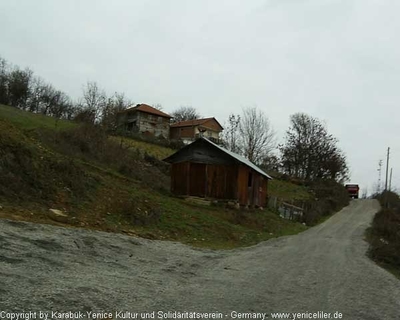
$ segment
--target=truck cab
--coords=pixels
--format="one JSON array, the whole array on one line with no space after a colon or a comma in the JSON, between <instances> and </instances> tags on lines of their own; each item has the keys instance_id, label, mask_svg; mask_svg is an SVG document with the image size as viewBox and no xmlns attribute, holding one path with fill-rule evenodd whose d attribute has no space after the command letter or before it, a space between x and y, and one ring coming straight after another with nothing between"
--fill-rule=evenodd
<instances>
[{"instance_id":1,"label":"truck cab","mask_svg":"<svg viewBox=\"0 0 400 320\"><path fill-rule=\"evenodd\" d=\"M345 187L348 192L350 197L354 199L358 199L359 197L359 189L360 189L358 184L346 184Z\"/></svg>"}]
</instances>

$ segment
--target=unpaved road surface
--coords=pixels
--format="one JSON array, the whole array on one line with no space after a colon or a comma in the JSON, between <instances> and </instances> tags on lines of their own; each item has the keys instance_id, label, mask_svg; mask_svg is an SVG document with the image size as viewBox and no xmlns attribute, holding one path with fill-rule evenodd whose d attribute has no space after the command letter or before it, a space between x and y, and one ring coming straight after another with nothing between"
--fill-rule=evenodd
<instances>
[{"instance_id":1,"label":"unpaved road surface","mask_svg":"<svg viewBox=\"0 0 400 320\"><path fill-rule=\"evenodd\" d=\"M379 206L375 200L355 200L346 208L322 224L299 235L276 239L248 248L225 251L197 250L181 244L141 239L116 234L0 220L0 311L127 311L131 312L172 311L222 312L229 320L232 311L245 312L266 312L271 319L270 312L294 312L321 311L333 313L337 311L343 314L343 319L400 319L400 282L392 275L375 264L366 257L367 244L363 239L363 235Z\"/></svg>"}]
</instances>

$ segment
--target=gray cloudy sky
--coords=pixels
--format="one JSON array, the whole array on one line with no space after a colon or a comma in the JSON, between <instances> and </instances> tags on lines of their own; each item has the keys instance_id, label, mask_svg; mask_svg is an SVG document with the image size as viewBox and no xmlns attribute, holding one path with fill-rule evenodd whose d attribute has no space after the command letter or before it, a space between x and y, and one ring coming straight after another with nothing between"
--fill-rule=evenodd
<instances>
[{"instance_id":1,"label":"gray cloudy sky","mask_svg":"<svg viewBox=\"0 0 400 320\"><path fill-rule=\"evenodd\" d=\"M116 91L123 92L136 103L160 103L167 113L182 105L190 105L198 109L203 116L214 116L223 124L230 113L240 113L243 107L256 106L266 112L281 140L289 124L289 116L296 112L305 112L326 122L329 132L337 137L349 160L352 182L358 182L370 192L378 178L378 161L385 158L386 148L392 147L393 184L400 188L400 166L396 167L400 154L399 112L400 92L400 44L398 37L400 26L400 1L392 0L191 0L150 0L144 1L54 0L0 0L0 56L21 67L29 67L38 75L76 99L81 95L83 86L88 80L95 81L110 94Z\"/></svg>"}]
</instances>

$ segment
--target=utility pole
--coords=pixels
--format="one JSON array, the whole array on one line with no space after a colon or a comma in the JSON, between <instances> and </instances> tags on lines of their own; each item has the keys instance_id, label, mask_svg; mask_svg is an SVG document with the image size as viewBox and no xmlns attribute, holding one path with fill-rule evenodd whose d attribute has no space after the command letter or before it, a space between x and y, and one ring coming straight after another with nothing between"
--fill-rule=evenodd
<instances>
[{"instance_id":1,"label":"utility pole","mask_svg":"<svg viewBox=\"0 0 400 320\"><path fill-rule=\"evenodd\" d=\"M386 172L385 188L386 189L383 191L387 191L388 187L387 189L388 185L388 175L389 161L390 151L390 147L388 147L387 153L387 157Z\"/></svg>"},{"instance_id":2,"label":"utility pole","mask_svg":"<svg viewBox=\"0 0 400 320\"><path fill-rule=\"evenodd\" d=\"M382 164L382 160L379 160L379 162L378 167L379 165L378 172L378 182L377 193L379 194L381 190L381 178Z\"/></svg>"},{"instance_id":3,"label":"utility pole","mask_svg":"<svg viewBox=\"0 0 400 320\"><path fill-rule=\"evenodd\" d=\"M389 208L388 197L388 178L389 159L390 153L390 147L388 147L387 154L386 174L385 186L384 195L384 204L386 208Z\"/></svg>"},{"instance_id":4,"label":"utility pole","mask_svg":"<svg viewBox=\"0 0 400 320\"><path fill-rule=\"evenodd\" d=\"M393 168L391 168L390 172L389 187L389 191L391 191L392 176L392 174Z\"/></svg>"}]
</instances>

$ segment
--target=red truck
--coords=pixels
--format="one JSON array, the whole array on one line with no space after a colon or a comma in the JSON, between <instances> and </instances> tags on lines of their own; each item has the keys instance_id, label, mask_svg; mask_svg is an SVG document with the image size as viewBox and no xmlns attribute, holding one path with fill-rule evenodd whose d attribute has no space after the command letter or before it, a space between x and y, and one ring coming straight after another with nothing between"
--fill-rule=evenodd
<instances>
[{"instance_id":1,"label":"red truck","mask_svg":"<svg viewBox=\"0 0 400 320\"><path fill-rule=\"evenodd\" d=\"M359 189L360 189L358 184L346 184L345 187L348 192L350 197L356 199L360 198L359 197Z\"/></svg>"}]
</instances>

